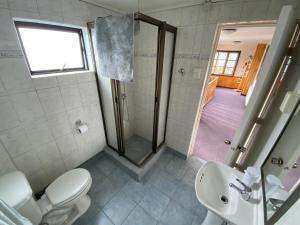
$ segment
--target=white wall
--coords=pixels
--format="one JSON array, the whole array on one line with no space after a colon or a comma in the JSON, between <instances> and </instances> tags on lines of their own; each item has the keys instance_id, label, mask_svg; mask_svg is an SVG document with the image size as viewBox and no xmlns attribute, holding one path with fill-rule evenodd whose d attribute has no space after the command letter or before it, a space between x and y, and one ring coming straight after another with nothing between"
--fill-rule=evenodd
<instances>
[{"instance_id":1,"label":"white wall","mask_svg":"<svg viewBox=\"0 0 300 225\"><path fill-rule=\"evenodd\" d=\"M170 104L167 133L167 142L169 146L186 155L188 152L201 91L205 77L204 76L208 64L208 60L212 46L217 23L247 21L270 20L277 19L282 6L288 4L292 4L296 7L298 19L299 17L299 1L297 0L239 0L235 0L222 3L207 4L151 13L149 15L165 21L178 27L178 31L175 62L172 86ZM193 68L200 67L202 71L200 79L193 78ZM186 75L182 76L177 72L180 67L185 67Z\"/></svg>"},{"instance_id":2,"label":"white wall","mask_svg":"<svg viewBox=\"0 0 300 225\"><path fill-rule=\"evenodd\" d=\"M1 0L0 5L0 114L0 175L13 170L21 170L26 174L35 192L39 191L61 174L68 170L77 166L101 150L105 145L105 140L95 79L93 72L75 73L71 75L55 76L44 78L31 78L19 45L12 18L16 17L65 23L75 25L86 26L87 22L92 20L97 16L104 16L111 13L103 9L74 0ZM87 122L90 128L87 134L80 135L75 132L74 124L77 119Z\"/></svg>"},{"instance_id":3,"label":"white wall","mask_svg":"<svg viewBox=\"0 0 300 225\"><path fill-rule=\"evenodd\" d=\"M255 50L258 43L264 43L262 42L259 42L255 43L242 43L237 45L229 44L218 44L217 49L218 50L226 50L237 51L241 51L239 59L235 72L234 76L241 76L245 73L244 72L243 66L248 59L250 55L254 56Z\"/></svg>"}]
</instances>

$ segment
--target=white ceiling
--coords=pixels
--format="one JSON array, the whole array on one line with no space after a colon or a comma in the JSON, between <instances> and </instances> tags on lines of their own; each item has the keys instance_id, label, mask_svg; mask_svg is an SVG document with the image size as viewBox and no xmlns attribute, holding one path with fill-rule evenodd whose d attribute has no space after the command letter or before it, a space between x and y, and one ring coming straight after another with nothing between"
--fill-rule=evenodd
<instances>
[{"instance_id":1,"label":"white ceiling","mask_svg":"<svg viewBox=\"0 0 300 225\"><path fill-rule=\"evenodd\" d=\"M224 34L222 31L221 33L219 41L220 44L231 44L233 40L234 41L242 41L243 43L264 42L270 42L272 39L275 29L274 25L273 27L233 27L237 29L236 33L230 34Z\"/></svg>"},{"instance_id":2,"label":"white ceiling","mask_svg":"<svg viewBox=\"0 0 300 225\"><path fill-rule=\"evenodd\" d=\"M97 4L106 8L111 9L115 11L126 13L140 11L144 12L155 11L161 9L172 8L202 4L206 1L204 0L87 0L85 1L93 2ZM215 1L221 1L219 0L212 0Z\"/></svg>"}]
</instances>

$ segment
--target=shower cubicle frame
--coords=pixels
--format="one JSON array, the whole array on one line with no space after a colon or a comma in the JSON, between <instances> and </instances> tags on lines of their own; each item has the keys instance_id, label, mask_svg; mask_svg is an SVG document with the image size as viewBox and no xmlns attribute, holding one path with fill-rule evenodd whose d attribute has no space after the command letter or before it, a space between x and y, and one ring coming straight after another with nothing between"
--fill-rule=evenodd
<instances>
[{"instance_id":1,"label":"shower cubicle frame","mask_svg":"<svg viewBox=\"0 0 300 225\"><path fill-rule=\"evenodd\" d=\"M111 79L111 84L112 94L114 102L113 105L115 118L116 132L117 136L118 150L109 144L107 136L107 129L105 121L105 116L103 112L103 107L100 90L100 87L97 73L95 68L98 93L99 96L105 134L105 137L107 146L116 151L120 155L124 157L129 161L139 167L143 165L152 155L156 153L159 148L165 143L166 136L167 120L168 116L170 95L172 78L174 63L177 32L177 28L164 22L151 17L138 12L134 14L135 20L144 22L158 27L158 34L156 68L155 93L154 102L154 118L153 123L152 146L152 153L147 156L140 164L138 164L125 155L124 131L123 126L123 116L121 112L120 100L121 98L120 81ZM164 135L163 139L161 143L157 143L158 128L159 122L159 115L161 95L161 88L163 72L164 55L165 41L166 32L171 32L174 36L172 50L172 54L169 83L168 93L167 100L166 117L164 129ZM89 22L88 25L90 37L91 47L93 51L93 47L91 37L91 29L94 25L94 22ZM92 52L94 64L95 67L95 58Z\"/></svg>"}]
</instances>

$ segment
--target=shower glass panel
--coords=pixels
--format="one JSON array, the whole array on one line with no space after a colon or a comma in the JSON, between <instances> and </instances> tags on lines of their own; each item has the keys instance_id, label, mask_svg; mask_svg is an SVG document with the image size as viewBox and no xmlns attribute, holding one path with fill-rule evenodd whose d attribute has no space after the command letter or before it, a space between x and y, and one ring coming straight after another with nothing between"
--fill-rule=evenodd
<instances>
[{"instance_id":1,"label":"shower glass panel","mask_svg":"<svg viewBox=\"0 0 300 225\"><path fill-rule=\"evenodd\" d=\"M155 92L157 54L158 32L158 26L139 21L139 24L136 28L134 39L134 47L135 45L134 54L134 77L133 82L129 83L120 82L121 92L121 110L123 125L124 137L125 157L137 164L141 164L152 152L153 124L154 114Z\"/></svg>"},{"instance_id":2,"label":"shower glass panel","mask_svg":"<svg viewBox=\"0 0 300 225\"><path fill-rule=\"evenodd\" d=\"M116 124L114 112L114 103L113 99L112 90L113 86L111 84L111 79L101 76L98 75L97 78L98 82L97 82L99 87L98 89L100 93L101 105L103 117L105 128L107 145L115 149L118 149L118 142ZM90 34L92 39L92 43L93 51L98 51L96 50L98 49L94 48L95 39L94 32L94 28L90 27Z\"/></svg>"},{"instance_id":3,"label":"shower glass panel","mask_svg":"<svg viewBox=\"0 0 300 225\"><path fill-rule=\"evenodd\" d=\"M167 120L168 107L169 95L169 91L171 79L173 62L173 52L174 48L175 34L167 31L166 30L165 37L164 55L163 60L163 67L161 85L160 103L159 112L158 124L157 135L157 147L164 143L165 139L165 132Z\"/></svg>"}]
</instances>

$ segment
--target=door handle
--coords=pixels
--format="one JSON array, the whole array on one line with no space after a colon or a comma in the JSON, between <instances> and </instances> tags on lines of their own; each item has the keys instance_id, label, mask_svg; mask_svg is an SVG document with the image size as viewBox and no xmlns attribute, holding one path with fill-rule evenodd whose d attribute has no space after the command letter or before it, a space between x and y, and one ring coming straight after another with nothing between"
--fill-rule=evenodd
<instances>
[{"instance_id":1,"label":"door handle","mask_svg":"<svg viewBox=\"0 0 300 225\"><path fill-rule=\"evenodd\" d=\"M224 142L225 144L230 145L231 143L232 142L228 139L225 139Z\"/></svg>"},{"instance_id":2,"label":"door handle","mask_svg":"<svg viewBox=\"0 0 300 225\"><path fill-rule=\"evenodd\" d=\"M283 159L281 157L275 158L277 157L273 157L272 159L271 157L271 163L275 165L282 166L284 163Z\"/></svg>"},{"instance_id":3,"label":"door handle","mask_svg":"<svg viewBox=\"0 0 300 225\"><path fill-rule=\"evenodd\" d=\"M299 167L299 163L297 162L295 162L292 167L294 169Z\"/></svg>"}]
</instances>

